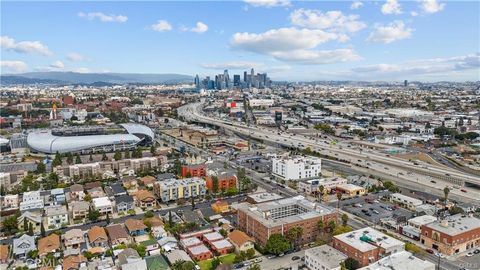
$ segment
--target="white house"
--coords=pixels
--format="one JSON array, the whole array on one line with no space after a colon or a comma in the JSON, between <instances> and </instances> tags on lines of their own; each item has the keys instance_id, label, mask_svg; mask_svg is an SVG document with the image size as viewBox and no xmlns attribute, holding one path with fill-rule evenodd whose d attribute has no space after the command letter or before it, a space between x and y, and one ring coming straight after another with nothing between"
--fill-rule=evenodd
<instances>
[{"instance_id":1,"label":"white house","mask_svg":"<svg viewBox=\"0 0 480 270\"><path fill-rule=\"evenodd\" d=\"M47 206L45 209L45 220L46 218L48 228L60 228L63 224L67 224L69 223L68 212L66 206L62 205L53 205L51 206Z\"/></svg>"},{"instance_id":2,"label":"white house","mask_svg":"<svg viewBox=\"0 0 480 270\"><path fill-rule=\"evenodd\" d=\"M96 198L92 199L92 203L95 209L99 211L101 215L112 214L113 212L113 205L109 198L107 197L99 197L101 198Z\"/></svg>"}]
</instances>

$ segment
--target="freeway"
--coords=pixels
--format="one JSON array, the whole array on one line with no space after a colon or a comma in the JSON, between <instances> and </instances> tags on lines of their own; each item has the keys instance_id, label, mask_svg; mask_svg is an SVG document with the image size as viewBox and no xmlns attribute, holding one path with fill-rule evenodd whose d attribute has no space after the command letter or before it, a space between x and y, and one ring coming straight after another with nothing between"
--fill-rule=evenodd
<instances>
[{"instance_id":1,"label":"freeway","mask_svg":"<svg viewBox=\"0 0 480 270\"><path fill-rule=\"evenodd\" d=\"M455 189L452 187L464 185L467 182L480 185L480 179L479 177L442 167L431 165L427 166L416 165L409 161L393 157L387 154L370 150L358 150L340 145L335 145L317 138L310 138L300 135L290 134L252 126L247 126L240 124L209 117L203 115L201 109L202 103L191 103L178 108L178 114L191 121L195 121L217 126L256 139L280 145L286 147L293 147L303 149L310 148L311 150L334 159L344 161L353 165L360 166L367 168L371 171L389 175L403 181L408 181L425 186L433 187L440 191L446 186L450 187L452 193L459 197L464 197L477 202L480 201L480 193L478 189L469 188Z\"/></svg>"}]
</instances>

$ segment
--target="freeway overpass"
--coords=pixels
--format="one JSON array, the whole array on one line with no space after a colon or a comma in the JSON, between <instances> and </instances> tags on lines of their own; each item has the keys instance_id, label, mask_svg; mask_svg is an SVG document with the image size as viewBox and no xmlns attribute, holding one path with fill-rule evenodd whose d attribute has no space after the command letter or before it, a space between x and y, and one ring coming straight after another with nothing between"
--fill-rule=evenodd
<instances>
[{"instance_id":1,"label":"freeway overpass","mask_svg":"<svg viewBox=\"0 0 480 270\"><path fill-rule=\"evenodd\" d=\"M397 176L418 183L428 181L436 182L429 179L435 179L455 185L473 187L480 190L480 177L471 175L448 168L444 168L432 165L426 166L418 166L409 161L393 157L386 154L374 151L360 151L324 142L318 139L313 139L298 135L293 135L285 133L275 133L276 131L266 129L262 129L252 126L246 126L242 124L226 120L222 120L202 115L201 107L203 103L191 103L179 108L177 112L187 120L216 126L263 141L266 141L287 147L293 147L303 149L309 148L331 158L343 160L353 164L363 164L364 166L370 164L381 164L383 172L389 170L396 172ZM381 168L376 168L372 166L371 170L378 170Z\"/></svg>"}]
</instances>

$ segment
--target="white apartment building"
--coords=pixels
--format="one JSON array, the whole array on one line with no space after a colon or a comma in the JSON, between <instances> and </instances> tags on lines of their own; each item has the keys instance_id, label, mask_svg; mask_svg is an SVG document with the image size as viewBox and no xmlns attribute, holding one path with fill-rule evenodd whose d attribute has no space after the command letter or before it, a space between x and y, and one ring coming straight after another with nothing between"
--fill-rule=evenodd
<instances>
[{"instance_id":1,"label":"white apartment building","mask_svg":"<svg viewBox=\"0 0 480 270\"><path fill-rule=\"evenodd\" d=\"M2 206L3 209L13 209L18 208L19 204L19 196L16 194L8 194L3 197Z\"/></svg>"},{"instance_id":2,"label":"white apartment building","mask_svg":"<svg viewBox=\"0 0 480 270\"><path fill-rule=\"evenodd\" d=\"M97 161L96 163L78 164L68 166L68 176L72 177L77 176L81 178L88 177L90 177L100 175L101 171L100 170L100 165Z\"/></svg>"},{"instance_id":3,"label":"white apartment building","mask_svg":"<svg viewBox=\"0 0 480 270\"><path fill-rule=\"evenodd\" d=\"M45 220L46 218L48 228L59 228L64 224L69 224L68 213L66 206L62 205L53 205L51 206L47 206L45 209Z\"/></svg>"},{"instance_id":4,"label":"white apartment building","mask_svg":"<svg viewBox=\"0 0 480 270\"><path fill-rule=\"evenodd\" d=\"M29 192L24 192L23 195L22 202L20 202L20 211L24 211L34 209L43 209L44 207L44 201L41 195L40 191L31 191Z\"/></svg>"},{"instance_id":5,"label":"white apartment building","mask_svg":"<svg viewBox=\"0 0 480 270\"><path fill-rule=\"evenodd\" d=\"M314 157L295 157L293 158L272 158L272 174L277 177L286 180L295 180L307 178L317 177L321 172L321 159Z\"/></svg>"}]
</instances>

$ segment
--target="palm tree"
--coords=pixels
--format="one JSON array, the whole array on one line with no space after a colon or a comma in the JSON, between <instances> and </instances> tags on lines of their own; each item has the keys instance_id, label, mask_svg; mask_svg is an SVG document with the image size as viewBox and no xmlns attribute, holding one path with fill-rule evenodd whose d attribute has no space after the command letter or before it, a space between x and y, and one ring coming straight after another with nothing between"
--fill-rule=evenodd
<instances>
[{"instance_id":1,"label":"palm tree","mask_svg":"<svg viewBox=\"0 0 480 270\"><path fill-rule=\"evenodd\" d=\"M325 229L325 225L322 219L320 219L317 224L317 226L321 237L323 234Z\"/></svg>"},{"instance_id":2,"label":"palm tree","mask_svg":"<svg viewBox=\"0 0 480 270\"><path fill-rule=\"evenodd\" d=\"M337 209L339 209L340 202L342 198L342 193L341 192L337 192L336 195L338 200L337 203Z\"/></svg>"},{"instance_id":3,"label":"palm tree","mask_svg":"<svg viewBox=\"0 0 480 270\"><path fill-rule=\"evenodd\" d=\"M448 197L450 190L448 187L445 187L443 190L444 194L445 202L446 205Z\"/></svg>"},{"instance_id":4,"label":"palm tree","mask_svg":"<svg viewBox=\"0 0 480 270\"><path fill-rule=\"evenodd\" d=\"M320 185L318 189L319 189L320 201L322 200L322 196L324 195L325 187L322 185Z\"/></svg>"}]
</instances>

